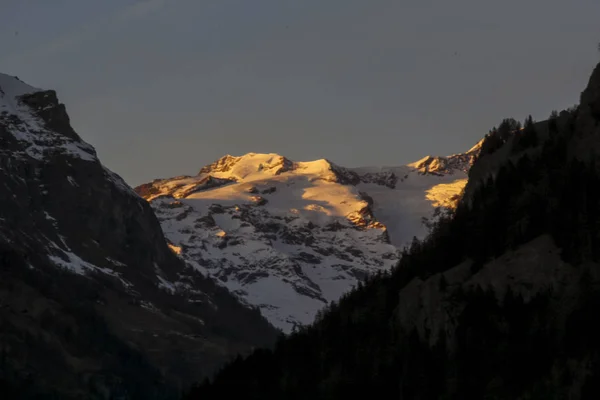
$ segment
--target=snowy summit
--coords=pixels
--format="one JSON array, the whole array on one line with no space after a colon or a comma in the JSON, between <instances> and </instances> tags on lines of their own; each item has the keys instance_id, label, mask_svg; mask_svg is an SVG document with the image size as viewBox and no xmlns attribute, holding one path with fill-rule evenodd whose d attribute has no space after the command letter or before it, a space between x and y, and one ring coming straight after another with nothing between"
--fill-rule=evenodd
<instances>
[{"instance_id":1,"label":"snowy summit","mask_svg":"<svg viewBox=\"0 0 600 400\"><path fill-rule=\"evenodd\" d=\"M466 183L468 169L478 151L477 146L468 153L446 157L429 157L418 163L396 167L344 168L324 159L307 162L296 162L280 155L251 153L238 157L228 155L201 169L198 175L161 179L137 187L136 191L152 204L173 251L198 270L214 278L249 306L258 307L269 321L287 333L296 326L312 322L318 310L330 302L337 300L367 274L391 268L399 259L400 249L415 237L423 237L428 232L423 220L432 218L437 207L451 208Z\"/></svg>"}]
</instances>

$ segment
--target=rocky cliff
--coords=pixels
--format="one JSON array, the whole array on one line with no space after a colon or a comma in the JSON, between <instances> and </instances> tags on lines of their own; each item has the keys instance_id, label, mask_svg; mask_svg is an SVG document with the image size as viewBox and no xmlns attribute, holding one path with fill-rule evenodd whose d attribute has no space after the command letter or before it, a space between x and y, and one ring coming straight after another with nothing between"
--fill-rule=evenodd
<instances>
[{"instance_id":1,"label":"rocky cliff","mask_svg":"<svg viewBox=\"0 0 600 400\"><path fill-rule=\"evenodd\" d=\"M7 389L19 394L19 398L56 392L60 398L165 398L174 395L200 373L208 373L231 355L258 345L270 345L276 333L259 313L242 306L225 290L183 263L168 247L159 224L150 206L125 184L122 179L101 164L92 146L84 142L71 127L64 105L59 102L54 91L34 89L12 76L0 75L0 269L0 349L3 368L0 377Z\"/></svg>"}]
</instances>

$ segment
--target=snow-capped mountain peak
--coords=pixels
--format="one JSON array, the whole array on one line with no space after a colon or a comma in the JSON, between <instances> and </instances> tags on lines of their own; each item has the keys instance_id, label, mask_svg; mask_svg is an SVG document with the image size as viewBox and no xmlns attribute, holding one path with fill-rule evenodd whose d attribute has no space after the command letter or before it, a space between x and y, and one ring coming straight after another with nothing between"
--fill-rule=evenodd
<instances>
[{"instance_id":1,"label":"snow-capped mountain peak","mask_svg":"<svg viewBox=\"0 0 600 400\"><path fill-rule=\"evenodd\" d=\"M265 154L249 153L242 156L237 157L229 155L223 157L211 164L204 167L200 170L199 175L206 174L225 174L221 177L233 178L237 180L251 179L258 176L275 174L276 175L294 169L294 163L285 157L272 153Z\"/></svg>"},{"instance_id":2,"label":"snow-capped mountain peak","mask_svg":"<svg viewBox=\"0 0 600 400\"><path fill-rule=\"evenodd\" d=\"M136 192L151 202L173 251L198 270L215 278L248 305L256 307L277 327L288 332L296 325L311 323L318 310L328 303L337 299L368 274L391 267L399 260L399 250L415 236L423 237L428 229L423 218L431 218L438 207L451 207L465 184L468 165L476 153L434 158L444 167L434 168L435 163L424 160L427 168L421 165L375 168L345 168L325 159L303 162L294 161L279 154L250 153L240 156L227 155L200 169L199 175L157 180L137 187Z\"/></svg>"},{"instance_id":3,"label":"snow-capped mountain peak","mask_svg":"<svg viewBox=\"0 0 600 400\"><path fill-rule=\"evenodd\" d=\"M466 152L467 154L471 154L478 155L481 150L483 144L485 140L485 138L480 139L475 145Z\"/></svg>"},{"instance_id":4,"label":"snow-capped mountain peak","mask_svg":"<svg viewBox=\"0 0 600 400\"><path fill-rule=\"evenodd\" d=\"M439 175L448 174L452 174L457 171L467 172L473 164L480 151L483 140L481 140L468 151L464 153L451 155L446 157L436 156L427 156L415 162L408 164L408 166L424 174L435 174Z\"/></svg>"},{"instance_id":5,"label":"snow-capped mountain peak","mask_svg":"<svg viewBox=\"0 0 600 400\"><path fill-rule=\"evenodd\" d=\"M30 157L43 162L49 162L57 156L75 157L87 161L97 161L96 153L92 146L82 140L71 127L69 119L64 106L58 100L54 91L35 88L10 75L0 74L0 122L11 132L11 136L4 139L9 140L12 147L14 141L15 152L17 157ZM121 186L127 187L123 182Z\"/></svg>"},{"instance_id":6,"label":"snow-capped mountain peak","mask_svg":"<svg viewBox=\"0 0 600 400\"><path fill-rule=\"evenodd\" d=\"M43 90L29 85L25 83L19 79L17 77L1 73L0 74L0 100L1 98L0 106L4 106L7 102L13 102L19 97L23 95L38 92Z\"/></svg>"},{"instance_id":7,"label":"snow-capped mountain peak","mask_svg":"<svg viewBox=\"0 0 600 400\"><path fill-rule=\"evenodd\" d=\"M332 181L338 179L342 180L348 178L349 174L357 181L358 177L351 173L346 169L340 167L326 159L322 159L306 162L295 162L284 156L273 153L248 153L242 156L236 156L226 155L213 163L202 168L197 176L209 175L223 179L234 180L238 182L247 182L266 179L286 173L292 173L311 177L315 179L322 179Z\"/></svg>"}]
</instances>

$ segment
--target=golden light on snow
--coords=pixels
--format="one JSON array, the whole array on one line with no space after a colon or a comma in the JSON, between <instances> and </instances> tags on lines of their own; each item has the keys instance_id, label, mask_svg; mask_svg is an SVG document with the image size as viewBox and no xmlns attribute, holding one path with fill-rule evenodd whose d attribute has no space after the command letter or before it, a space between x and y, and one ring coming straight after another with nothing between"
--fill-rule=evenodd
<instances>
[{"instance_id":1,"label":"golden light on snow","mask_svg":"<svg viewBox=\"0 0 600 400\"><path fill-rule=\"evenodd\" d=\"M226 267L238 271L248 270L265 271L264 275L249 283L244 274L228 273L225 285L231 292L242 293L242 300L259 308L265 317L277 327L289 333L295 323L308 324L324 303L312 294L314 290L327 302L337 299L355 284L357 277L340 266L352 265L352 269L369 273L393 267L399 259L399 249L410 243L414 236L421 238L428 234L428 227L422 221L433 217L436 206L454 207L467 181L466 165L470 157L460 155L450 167L451 172L444 174L445 160L427 157L411 166L343 168L324 160L294 162L276 154L260 154L252 153L238 157L225 157L204 168L195 176L184 176L153 182L148 198L160 218L163 230L170 241L172 250L200 271L218 277ZM302 274L290 273L289 262L302 266ZM441 171L421 171L419 164ZM331 245L340 246L339 253L330 251ZM321 264L321 268L314 268L314 256ZM207 261L200 266L198 256ZM352 260L348 261L346 254L352 254ZM182 198L175 205L173 198ZM353 182L358 175L360 182ZM314 255L306 260L306 254Z\"/></svg>"},{"instance_id":2,"label":"golden light on snow","mask_svg":"<svg viewBox=\"0 0 600 400\"><path fill-rule=\"evenodd\" d=\"M223 230L221 230L217 232L216 235L216 236L221 237L221 238L226 236L227 235L225 231Z\"/></svg>"},{"instance_id":3,"label":"golden light on snow","mask_svg":"<svg viewBox=\"0 0 600 400\"><path fill-rule=\"evenodd\" d=\"M324 207L317 204L310 204L304 207L305 210L321 212L325 214L326 215L331 215L331 213Z\"/></svg>"},{"instance_id":4,"label":"golden light on snow","mask_svg":"<svg viewBox=\"0 0 600 400\"><path fill-rule=\"evenodd\" d=\"M173 245L174 244L168 243L168 245L171 250L174 253L178 255L181 255L182 249L181 247Z\"/></svg>"},{"instance_id":5,"label":"golden light on snow","mask_svg":"<svg viewBox=\"0 0 600 400\"><path fill-rule=\"evenodd\" d=\"M311 202L303 207L305 210L321 212L325 215L343 217L348 215L353 212L360 210L364 205L364 201L361 200L351 186L341 185L336 183L323 180L316 180L312 182L312 186L304 188L302 199ZM331 172L327 171L328 175Z\"/></svg>"},{"instance_id":6,"label":"golden light on snow","mask_svg":"<svg viewBox=\"0 0 600 400\"><path fill-rule=\"evenodd\" d=\"M433 207L440 207L455 208L459 197L467 182L467 179L459 179L452 182L436 185L426 191L426 199L432 202Z\"/></svg>"}]
</instances>

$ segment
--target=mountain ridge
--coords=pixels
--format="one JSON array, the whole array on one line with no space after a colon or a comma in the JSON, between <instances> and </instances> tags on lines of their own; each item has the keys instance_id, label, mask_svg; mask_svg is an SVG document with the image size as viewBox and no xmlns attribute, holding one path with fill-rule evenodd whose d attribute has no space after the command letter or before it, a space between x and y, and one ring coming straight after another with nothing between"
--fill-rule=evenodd
<instances>
[{"instance_id":1,"label":"mountain ridge","mask_svg":"<svg viewBox=\"0 0 600 400\"><path fill-rule=\"evenodd\" d=\"M413 236L423 237L441 211L453 207L466 181L466 172L481 148L479 143L465 154L431 158L436 164L378 167L345 168L326 159L298 162L276 153L249 153L239 156L226 155L201 168L196 176L180 176L169 179L158 179L134 189L153 206L174 252L199 271L214 278L249 306L258 307L271 323L286 332L311 322L319 309L336 300L368 275L391 268L398 260L401 248L412 241ZM395 209L399 207L404 208L403 214Z\"/></svg>"}]
</instances>

